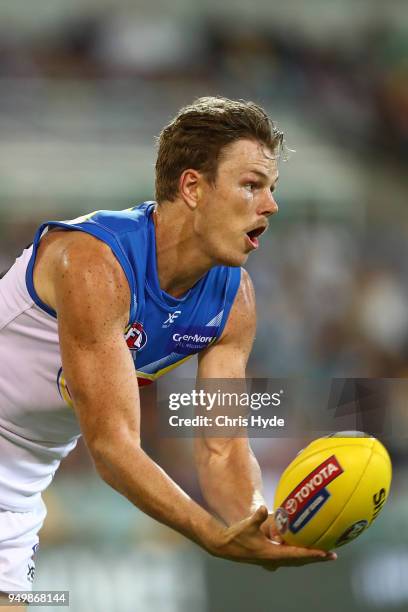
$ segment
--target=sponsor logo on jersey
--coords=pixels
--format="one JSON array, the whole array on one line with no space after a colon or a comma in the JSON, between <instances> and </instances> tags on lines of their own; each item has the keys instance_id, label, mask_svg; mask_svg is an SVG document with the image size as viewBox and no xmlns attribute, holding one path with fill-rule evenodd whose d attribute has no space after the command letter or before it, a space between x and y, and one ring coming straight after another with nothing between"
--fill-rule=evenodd
<instances>
[{"instance_id":1,"label":"sponsor logo on jersey","mask_svg":"<svg viewBox=\"0 0 408 612\"><path fill-rule=\"evenodd\" d=\"M169 343L169 350L182 354L192 354L204 349L212 343L216 338L217 327L213 326L194 326L188 327L174 326Z\"/></svg>"},{"instance_id":2,"label":"sponsor logo on jersey","mask_svg":"<svg viewBox=\"0 0 408 612\"><path fill-rule=\"evenodd\" d=\"M292 533L296 533L305 526L326 502L331 495L325 487L344 472L334 454L318 466L288 495L281 505L287 514L289 522L289 529Z\"/></svg>"},{"instance_id":3,"label":"sponsor logo on jersey","mask_svg":"<svg viewBox=\"0 0 408 612\"><path fill-rule=\"evenodd\" d=\"M361 520L356 522L346 529L344 533L340 536L335 545L339 546L348 542L354 539L360 535L365 529L368 525L368 520Z\"/></svg>"},{"instance_id":4,"label":"sponsor logo on jersey","mask_svg":"<svg viewBox=\"0 0 408 612\"><path fill-rule=\"evenodd\" d=\"M182 312L177 310L172 313L168 313L168 318L163 322L162 327L162 328L166 328L170 326L173 322L174 324L175 319L177 319L181 313Z\"/></svg>"},{"instance_id":5,"label":"sponsor logo on jersey","mask_svg":"<svg viewBox=\"0 0 408 612\"><path fill-rule=\"evenodd\" d=\"M125 333L125 338L128 348L132 351L139 351L143 349L147 342L147 335L144 329L142 324L138 322L135 322L126 328Z\"/></svg>"},{"instance_id":6,"label":"sponsor logo on jersey","mask_svg":"<svg viewBox=\"0 0 408 612\"><path fill-rule=\"evenodd\" d=\"M57 375L57 383L58 391L61 397L69 407L70 406L72 409L73 405L72 398L67 384L65 378L62 368L61 366Z\"/></svg>"},{"instance_id":7,"label":"sponsor logo on jersey","mask_svg":"<svg viewBox=\"0 0 408 612\"><path fill-rule=\"evenodd\" d=\"M31 561L28 563L27 572L27 579L31 584L34 580L35 574L35 565L33 561Z\"/></svg>"}]
</instances>

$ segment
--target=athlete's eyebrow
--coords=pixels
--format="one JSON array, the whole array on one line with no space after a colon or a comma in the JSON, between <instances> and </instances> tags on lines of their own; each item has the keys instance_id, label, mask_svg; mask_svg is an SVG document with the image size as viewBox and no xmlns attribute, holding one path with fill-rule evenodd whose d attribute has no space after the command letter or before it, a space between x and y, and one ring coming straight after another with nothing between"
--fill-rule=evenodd
<instances>
[{"instance_id":1,"label":"athlete's eyebrow","mask_svg":"<svg viewBox=\"0 0 408 612\"><path fill-rule=\"evenodd\" d=\"M263 179L267 181L270 179L269 175L262 171L257 169L251 169L247 171L257 175ZM275 179L272 182L273 186L274 184L275 186L279 179L279 175L277 175Z\"/></svg>"}]
</instances>

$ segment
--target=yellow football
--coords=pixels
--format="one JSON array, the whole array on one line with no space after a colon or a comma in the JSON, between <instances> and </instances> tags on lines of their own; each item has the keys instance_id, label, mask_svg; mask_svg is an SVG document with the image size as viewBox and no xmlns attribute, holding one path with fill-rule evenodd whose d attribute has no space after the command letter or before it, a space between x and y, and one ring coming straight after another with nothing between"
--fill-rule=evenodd
<instances>
[{"instance_id":1,"label":"yellow football","mask_svg":"<svg viewBox=\"0 0 408 612\"><path fill-rule=\"evenodd\" d=\"M328 550L344 545L357 537L370 526L382 509L388 497L392 476L392 468L390 458L386 449L377 439L361 432L341 432L315 440L299 453L282 474L275 494L274 507L276 525L282 537L287 544Z\"/></svg>"}]
</instances>

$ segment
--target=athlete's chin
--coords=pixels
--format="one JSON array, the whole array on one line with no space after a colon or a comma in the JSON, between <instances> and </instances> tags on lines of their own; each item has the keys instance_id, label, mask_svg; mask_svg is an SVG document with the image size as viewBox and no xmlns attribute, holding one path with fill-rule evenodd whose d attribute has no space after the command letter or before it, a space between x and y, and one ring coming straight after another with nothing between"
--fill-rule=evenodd
<instances>
[{"instance_id":1,"label":"athlete's chin","mask_svg":"<svg viewBox=\"0 0 408 612\"><path fill-rule=\"evenodd\" d=\"M232 267L239 267L245 264L248 258L249 253L236 252L237 253L231 252L227 252L229 253L224 253L220 254L217 258L217 264Z\"/></svg>"},{"instance_id":2,"label":"athlete's chin","mask_svg":"<svg viewBox=\"0 0 408 612\"><path fill-rule=\"evenodd\" d=\"M226 242L228 240L220 238L211 242L208 246L209 247L207 252L212 260L214 266L221 265L232 267L239 267L245 264L248 258L250 251L247 244L237 243L237 240Z\"/></svg>"}]
</instances>

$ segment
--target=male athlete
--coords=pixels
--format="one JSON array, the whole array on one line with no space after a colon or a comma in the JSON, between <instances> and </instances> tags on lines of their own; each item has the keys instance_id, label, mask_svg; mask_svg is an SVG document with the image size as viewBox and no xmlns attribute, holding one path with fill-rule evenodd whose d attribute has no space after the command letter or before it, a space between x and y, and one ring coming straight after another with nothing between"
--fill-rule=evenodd
<instances>
[{"instance_id":1,"label":"male athlete","mask_svg":"<svg viewBox=\"0 0 408 612\"><path fill-rule=\"evenodd\" d=\"M256 564L269 569L337 558L333 553L286 546L276 536L275 526L263 500L260 469L246 438L196 439L196 464L203 493L211 513L192 500L140 447L139 384L146 384L185 361L193 352L198 353L198 378L243 378L255 331L255 301L251 279L242 267L268 225L268 218L278 210L273 194L278 176L277 162L283 138L258 105L219 98L202 98L182 109L160 135L156 170L156 203L148 202L125 211L101 211L67 222L48 222L40 227L31 246L25 250L0 282L0 593L30 589L33 572L32 556L45 515L41 492L49 485L62 458L72 450L82 433L101 477L145 513L183 534L213 555L235 561ZM191 334L205 339L191 351L180 338Z\"/></svg>"}]
</instances>

